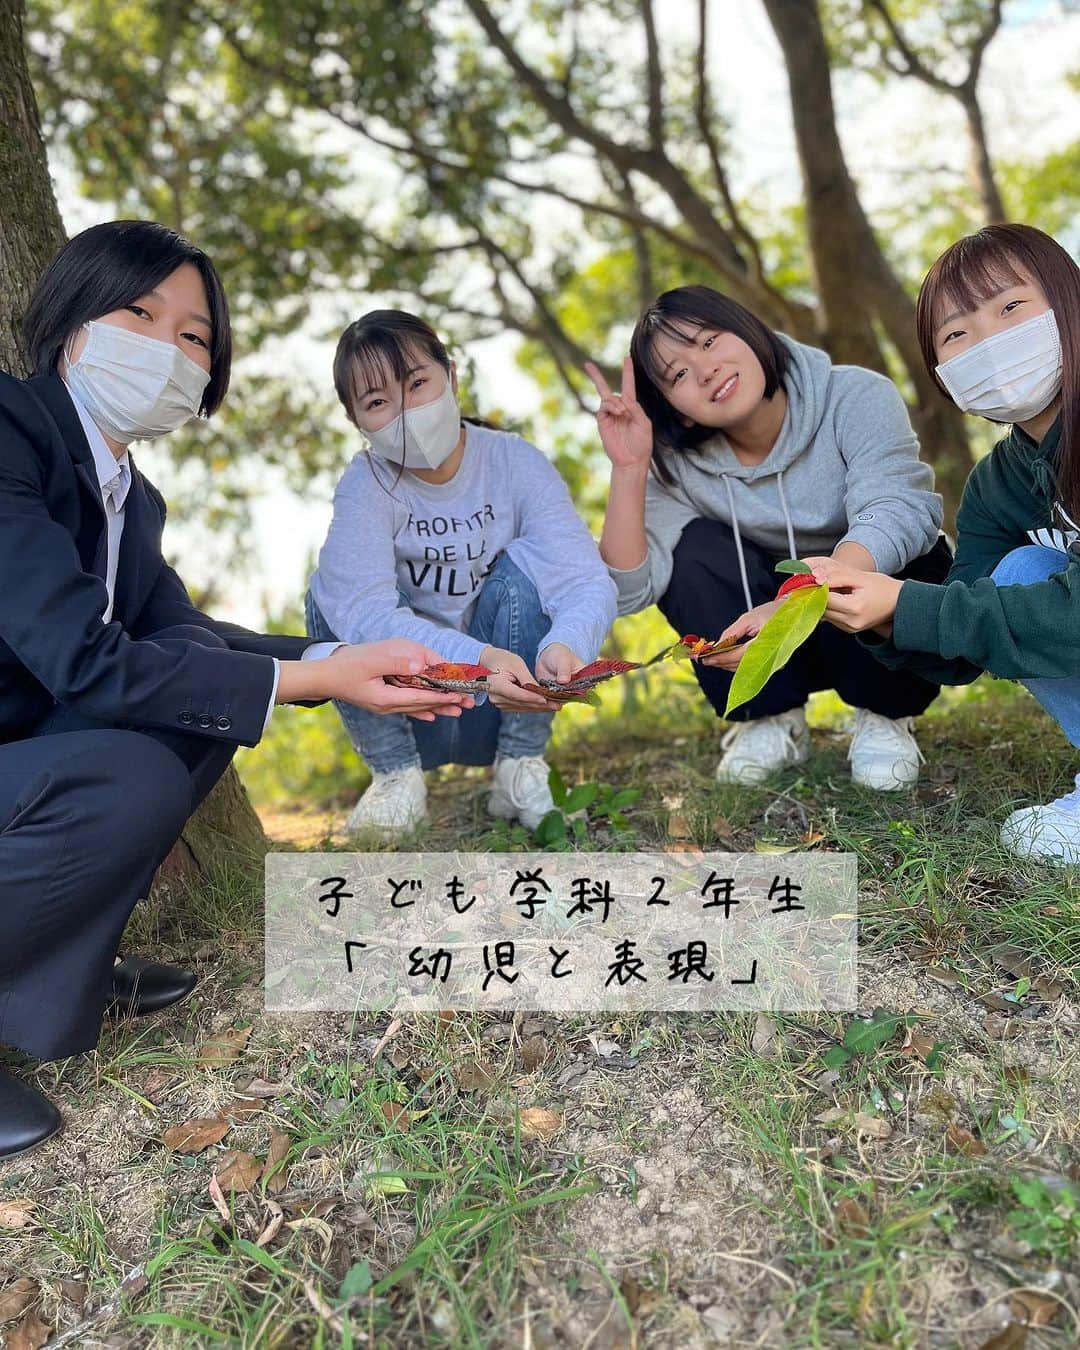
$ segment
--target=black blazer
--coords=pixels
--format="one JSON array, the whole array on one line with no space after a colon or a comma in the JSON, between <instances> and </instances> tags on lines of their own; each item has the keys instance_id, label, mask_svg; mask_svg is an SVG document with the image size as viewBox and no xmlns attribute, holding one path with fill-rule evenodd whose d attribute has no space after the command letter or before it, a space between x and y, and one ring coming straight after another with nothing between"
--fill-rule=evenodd
<instances>
[{"instance_id":1,"label":"black blazer","mask_svg":"<svg viewBox=\"0 0 1080 1350\"><path fill-rule=\"evenodd\" d=\"M160 540L166 512L163 498L132 463L111 622L103 624L107 551L106 520L92 454L73 404L61 377L55 372L23 381L0 372L0 743L22 738L59 702L109 724L177 729L219 740L254 746L261 736L274 678L273 658L299 659L308 643L306 638L261 635L205 615L195 607L178 575L163 559ZM227 650L177 638L154 639L155 632L190 623L210 630L227 642Z\"/></svg>"}]
</instances>

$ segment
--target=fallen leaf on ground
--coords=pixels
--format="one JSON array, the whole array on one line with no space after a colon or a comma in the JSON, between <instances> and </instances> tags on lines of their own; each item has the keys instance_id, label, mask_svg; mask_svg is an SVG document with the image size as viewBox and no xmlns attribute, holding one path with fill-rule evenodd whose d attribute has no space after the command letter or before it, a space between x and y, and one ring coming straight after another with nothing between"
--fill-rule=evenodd
<instances>
[{"instance_id":1,"label":"fallen leaf on ground","mask_svg":"<svg viewBox=\"0 0 1080 1350\"><path fill-rule=\"evenodd\" d=\"M521 1110L519 1114L521 1133L523 1139L546 1139L551 1137L563 1127L564 1121L560 1114L546 1108L531 1107Z\"/></svg>"},{"instance_id":2,"label":"fallen leaf on ground","mask_svg":"<svg viewBox=\"0 0 1080 1350\"><path fill-rule=\"evenodd\" d=\"M6 1350L39 1350L51 1337L53 1328L44 1322L35 1312L31 1312L26 1318L7 1333L5 1341Z\"/></svg>"},{"instance_id":3,"label":"fallen leaf on ground","mask_svg":"<svg viewBox=\"0 0 1080 1350\"><path fill-rule=\"evenodd\" d=\"M287 1167L276 1167L287 1157L292 1145L292 1136L287 1132L272 1128L270 1138L270 1143L265 1164L261 1174L266 1180L266 1192L277 1193L285 1189L287 1182Z\"/></svg>"},{"instance_id":4,"label":"fallen leaf on ground","mask_svg":"<svg viewBox=\"0 0 1080 1350\"><path fill-rule=\"evenodd\" d=\"M858 1132L876 1139L884 1139L890 1137L893 1131L892 1127L889 1122L879 1117L860 1112L856 1114L855 1121Z\"/></svg>"},{"instance_id":5,"label":"fallen leaf on ground","mask_svg":"<svg viewBox=\"0 0 1080 1350\"><path fill-rule=\"evenodd\" d=\"M988 1150L985 1144L970 1131L954 1122L947 1127L945 1134L947 1144L952 1151L963 1153L970 1156L979 1156L986 1155Z\"/></svg>"},{"instance_id":6,"label":"fallen leaf on ground","mask_svg":"<svg viewBox=\"0 0 1080 1350\"><path fill-rule=\"evenodd\" d=\"M229 1028L215 1035L201 1047L198 1059L199 1063L206 1067L222 1067L235 1062L239 1059L254 1029L250 1026L245 1028Z\"/></svg>"},{"instance_id":7,"label":"fallen leaf on ground","mask_svg":"<svg viewBox=\"0 0 1080 1350\"><path fill-rule=\"evenodd\" d=\"M255 1241L255 1245L260 1248L269 1244L278 1233L284 1222L284 1213L279 1206L270 1201L271 1213L271 1218Z\"/></svg>"},{"instance_id":8,"label":"fallen leaf on ground","mask_svg":"<svg viewBox=\"0 0 1080 1350\"><path fill-rule=\"evenodd\" d=\"M208 1185L208 1190L210 1197L223 1221L230 1222L231 1215L228 1203L225 1199L221 1186L216 1176L212 1176Z\"/></svg>"},{"instance_id":9,"label":"fallen leaf on ground","mask_svg":"<svg viewBox=\"0 0 1080 1350\"><path fill-rule=\"evenodd\" d=\"M411 1119L409 1111L398 1103L390 1100L380 1103L380 1111L387 1123L403 1131L408 1129Z\"/></svg>"},{"instance_id":10,"label":"fallen leaf on ground","mask_svg":"<svg viewBox=\"0 0 1080 1350\"><path fill-rule=\"evenodd\" d=\"M1017 1323L1010 1323L1001 1331L983 1343L977 1350L1021 1350L1027 1344L1027 1331L1025 1326Z\"/></svg>"},{"instance_id":11,"label":"fallen leaf on ground","mask_svg":"<svg viewBox=\"0 0 1080 1350\"><path fill-rule=\"evenodd\" d=\"M281 1082L270 1082L264 1079L256 1077L242 1091L242 1096L266 1099L277 1097L282 1095L288 1090L289 1084Z\"/></svg>"},{"instance_id":12,"label":"fallen leaf on ground","mask_svg":"<svg viewBox=\"0 0 1080 1350\"><path fill-rule=\"evenodd\" d=\"M213 1118L196 1118L168 1128L162 1137L164 1145L175 1152L189 1154L198 1153L213 1144L219 1143L230 1129L230 1122L219 1117Z\"/></svg>"},{"instance_id":13,"label":"fallen leaf on ground","mask_svg":"<svg viewBox=\"0 0 1080 1350\"><path fill-rule=\"evenodd\" d=\"M34 1302L40 1294L40 1287L36 1281L27 1277L20 1277L0 1291L0 1323L11 1321L21 1316Z\"/></svg>"},{"instance_id":14,"label":"fallen leaf on ground","mask_svg":"<svg viewBox=\"0 0 1080 1350\"><path fill-rule=\"evenodd\" d=\"M838 1202L835 1208L835 1212L838 1226L842 1232L854 1237L868 1237L870 1230L869 1217L861 1204L853 1197L845 1197Z\"/></svg>"},{"instance_id":15,"label":"fallen leaf on ground","mask_svg":"<svg viewBox=\"0 0 1080 1350\"><path fill-rule=\"evenodd\" d=\"M36 1202L28 1198L19 1198L0 1202L0 1228L12 1230L22 1229L32 1222L32 1213L37 1207Z\"/></svg>"},{"instance_id":16,"label":"fallen leaf on ground","mask_svg":"<svg viewBox=\"0 0 1080 1350\"><path fill-rule=\"evenodd\" d=\"M454 1068L454 1077L459 1088L466 1091L486 1090L492 1087L494 1080L489 1070L477 1060L463 1062Z\"/></svg>"},{"instance_id":17,"label":"fallen leaf on ground","mask_svg":"<svg viewBox=\"0 0 1080 1350\"><path fill-rule=\"evenodd\" d=\"M1028 1289L1012 1292L1013 1315L1025 1319L1027 1325L1043 1326L1049 1324L1059 1309L1059 1301Z\"/></svg>"},{"instance_id":18,"label":"fallen leaf on ground","mask_svg":"<svg viewBox=\"0 0 1080 1350\"><path fill-rule=\"evenodd\" d=\"M267 1110L263 1102L255 1098L239 1097L220 1110L220 1117L235 1123L242 1121L255 1114Z\"/></svg>"},{"instance_id":19,"label":"fallen leaf on ground","mask_svg":"<svg viewBox=\"0 0 1080 1350\"><path fill-rule=\"evenodd\" d=\"M218 1167L215 1172L215 1176L223 1191L231 1191L248 1192L258 1179L263 1169L263 1163L251 1153L237 1150L224 1154Z\"/></svg>"}]
</instances>

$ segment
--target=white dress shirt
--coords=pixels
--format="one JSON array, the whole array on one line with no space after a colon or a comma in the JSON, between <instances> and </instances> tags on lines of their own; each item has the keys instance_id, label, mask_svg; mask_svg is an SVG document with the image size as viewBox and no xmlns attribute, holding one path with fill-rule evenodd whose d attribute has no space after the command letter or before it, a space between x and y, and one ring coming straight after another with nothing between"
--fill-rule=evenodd
<instances>
[{"instance_id":1,"label":"white dress shirt","mask_svg":"<svg viewBox=\"0 0 1080 1350\"><path fill-rule=\"evenodd\" d=\"M100 430L74 392L65 381L65 385L84 431L91 451L101 493L107 528L107 565L105 582L108 596L102 619L105 624L111 621L114 603L117 568L125 515L125 502L131 483L130 461L127 450L118 459L107 445ZM302 654L301 660L323 659L344 644L339 642L320 642L309 645ZM277 658L271 658L274 662L274 677L263 731L268 725L274 709L280 675L280 663Z\"/></svg>"}]
</instances>

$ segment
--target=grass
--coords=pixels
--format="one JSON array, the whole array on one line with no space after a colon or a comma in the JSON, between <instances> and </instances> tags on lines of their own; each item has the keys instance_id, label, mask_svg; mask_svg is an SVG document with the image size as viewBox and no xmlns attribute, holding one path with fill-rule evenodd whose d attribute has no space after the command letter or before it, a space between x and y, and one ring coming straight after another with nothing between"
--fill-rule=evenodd
<instances>
[{"instance_id":1,"label":"grass","mask_svg":"<svg viewBox=\"0 0 1080 1350\"><path fill-rule=\"evenodd\" d=\"M880 1008L894 1019L880 1043L862 1048L850 1015L435 1016L375 1017L266 1015L261 1006L261 894L237 873L226 873L191 895L162 897L138 909L125 946L197 966L202 980L190 1002L158 1018L109 1026L95 1054L36 1069L34 1081L63 1105L69 1126L57 1140L0 1172L0 1202L28 1198L35 1206L23 1228L0 1228L0 1295L19 1276L36 1282L36 1314L60 1332L82 1326L74 1343L164 1347L589 1345L982 1346L1009 1321L1044 1320L1026 1328L1027 1345L1067 1346L1080 1339L1080 1226L1073 1197L1080 1179L1080 1071L1076 1046L1080 902L1074 874L1015 861L997 844L997 826L1013 806L1063 792L1076 766L1070 749L1020 689L993 681L943 694L919 733L928 763L915 792L884 795L851 786L839 704L821 695L813 703L814 755L764 790L722 788L712 779L719 730L684 681L650 703L650 684L638 682L635 706L560 713L554 758L569 789L593 782L637 797L620 808L624 826L588 806L562 846L661 848L672 841L750 851L759 840L854 852L860 862L860 1016ZM431 820L403 848L526 848L527 836L485 815L482 771L433 775ZM259 1111L236 1120L223 1142L191 1157L164 1147L166 1127L223 1110L254 1076L276 1086ZM262 1179L215 1206L208 1187L227 1150L266 1156L274 1132L288 1137L283 1190ZM276 805L270 819L279 838L341 846L329 829L356 788L303 818ZM209 1037L251 1026L237 1060L209 1068L198 1053ZM552 1131L529 1139L518 1112L527 1106L553 1112Z\"/></svg>"}]
</instances>

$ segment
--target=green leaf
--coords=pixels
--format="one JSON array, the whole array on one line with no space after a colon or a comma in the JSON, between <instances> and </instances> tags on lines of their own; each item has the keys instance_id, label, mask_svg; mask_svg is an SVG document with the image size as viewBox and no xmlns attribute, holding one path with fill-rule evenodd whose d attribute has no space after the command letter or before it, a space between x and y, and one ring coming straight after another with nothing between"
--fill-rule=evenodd
<instances>
[{"instance_id":1,"label":"green leaf","mask_svg":"<svg viewBox=\"0 0 1080 1350\"><path fill-rule=\"evenodd\" d=\"M346 1274L341 1284L338 1296L340 1300L346 1300L355 1296L364 1295L371 1289L373 1282L372 1272L368 1261L362 1260L353 1264Z\"/></svg>"},{"instance_id":2,"label":"green leaf","mask_svg":"<svg viewBox=\"0 0 1080 1350\"><path fill-rule=\"evenodd\" d=\"M797 559L788 559L777 564L774 570L779 573L798 574L812 574L812 568L806 563Z\"/></svg>"},{"instance_id":3,"label":"green leaf","mask_svg":"<svg viewBox=\"0 0 1080 1350\"><path fill-rule=\"evenodd\" d=\"M827 1068L835 1070L843 1067L852 1057L850 1053L839 1046L833 1046L823 1056L823 1061Z\"/></svg>"},{"instance_id":4,"label":"green leaf","mask_svg":"<svg viewBox=\"0 0 1080 1350\"><path fill-rule=\"evenodd\" d=\"M534 833L535 841L542 846L549 845L566 837L566 822L562 812L555 808L546 814L538 824Z\"/></svg>"},{"instance_id":5,"label":"green leaf","mask_svg":"<svg viewBox=\"0 0 1080 1350\"><path fill-rule=\"evenodd\" d=\"M595 782L589 782L576 786L565 799L564 810L568 815L586 808L594 802L599 792L599 785Z\"/></svg>"},{"instance_id":6,"label":"green leaf","mask_svg":"<svg viewBox=\"0 0 1080 1350\"><path fill-rule=\"evenodd\" d=\"M886 1016L879 1019L875 1016L872 1022L852 1021L847 1028L843 1043L845 1048L855 1053L866 1054L871 1052L894 1037L898 1029L904 1020L901 1016Z\"/></svg>"},{"instance_id":7,"label":"green leaf","mask_svg":"<svg viewBox=\"0 0 1080 1350\"><path fill-rule=\"evenodd\" d=\"M561 807L566 801L567 791L564 781L556 765L552 764L549 769L548 782L552 797L556 805Z\"/></svg>"},{"instance_id":8,"label":"green leaf","mask_svg":"<svg viewBox=\"0 0 1080 1350\"><path fill-rule=\"evenodd\" d=\"M725 711L726 716L759 693L771 676L785 665L793 653L811 634L817 626L825 610L828 599L828 586L824 584L804 587L791 593L783 604L765 623L758 634L747 646L732 681Z\"/></svg>"}]
</instances>

